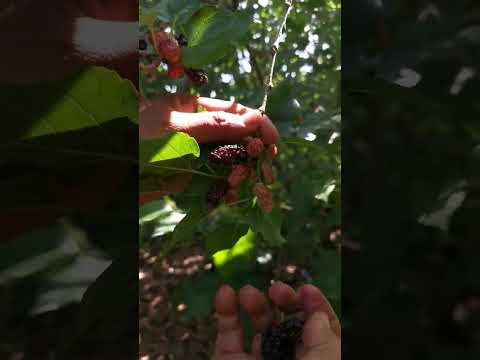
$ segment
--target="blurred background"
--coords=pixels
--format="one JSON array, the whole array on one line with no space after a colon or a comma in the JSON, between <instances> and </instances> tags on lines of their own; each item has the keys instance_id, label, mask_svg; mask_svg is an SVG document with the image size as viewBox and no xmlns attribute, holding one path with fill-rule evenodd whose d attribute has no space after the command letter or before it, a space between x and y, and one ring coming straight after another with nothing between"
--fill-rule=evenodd
<instances>
[{"instance_id":1,"label":"blurred background","mask_svg":"<svg viewBox=\"0 0 480 360\"><path fill-rule=\"evenodd\" d=\"M395 359L475 359L480 355L480 245L478 241L480 204L480 128L477 95L480 82L478 74L480 35L480 4L475 1L383 1L344 1L342 5L342 71L342 105L343 113L342 182L343 186L342 219L345 242L355 244L353 248L344 247L342 255L342 308L344 332L342 357L347 358L369 357Z\"/></svg>"}]
</instances>

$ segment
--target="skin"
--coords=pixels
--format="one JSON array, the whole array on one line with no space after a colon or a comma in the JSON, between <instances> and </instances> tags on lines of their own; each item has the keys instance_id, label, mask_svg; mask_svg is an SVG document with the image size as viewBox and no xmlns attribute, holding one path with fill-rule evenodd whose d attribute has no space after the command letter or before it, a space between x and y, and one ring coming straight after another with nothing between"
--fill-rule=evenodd
<instances>
[{"instance_id":1,"label":"skin","mask_svg":"<svg viewBox=\"0 0 480 360\"><path fill-rule=\"evenodd\" d=\"M279 134L272 122L266 115L262 115L260 111L244 106L233 101L225 101L216 99L176 94L169 94L155 100L142 102L140 106L140 139L152 139L159 138L173 131L179 131L187 133L201 143L215 142L234 143L240 142L246 137L258 134L265 144L273 144L277 142ZM196 112L200 106L207 111Z\"/></svg>"},{"instance_id":2,"label":"skin","mask_svg":"<svg viewBox=\"0 0 480 360\"><path fill-rule=\"evenodd\" d=\"M300 312L305 321L303 337L303 344L297 351L297 359L306 360L341 360L341 330L340 323L331 306L318 288L310 285L304 285L297 292L287 285L281 282L276 282L270 288L267 295L248 285L244 287L236 294L230 286L222 286L217 292L215 302L216 316L218 324L218 333L215 345L213 360L261 360L261 335L273 321L273 310L270 303L288 312L295 313ZM240 308L250 316L254 330L257 334L253 341L251 354L246 353L243 348L243 333L239 318Z\"/></svg>"},{"instance_id":3,"label":"skin","mask_svg":"<svg viewBox=\"0 0 480 360\"><path fill-rule=\"evenodd\" d=\"M169 94L152 101L143 101L140 105L140 117L139 134L141 139L146 140L159 138L173 131L179 131L184 132L195 138L200 143L218 142L229 143L240 143L248 136L259 135L265 144L275 144L279 138L278 132L272 122L266 115L264 116L257 110L246 107L233 101L229 102L216 99L176 94ZM179 174L175 178L161 184L156 192L150 193L140 193L139 198L139 204L143 205L167 195L182 192L191 180L191 174ZM197 112L199 106L203 107L207 111Z\"/></svg>"}]
</instances>

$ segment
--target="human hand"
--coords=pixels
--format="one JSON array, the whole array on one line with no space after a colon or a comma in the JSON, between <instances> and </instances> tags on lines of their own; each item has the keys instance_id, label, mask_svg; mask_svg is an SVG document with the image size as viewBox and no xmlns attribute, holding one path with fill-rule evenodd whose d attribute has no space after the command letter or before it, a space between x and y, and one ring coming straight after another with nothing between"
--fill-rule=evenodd
<instances>
[{"instance_id":1,"label":"human hand","mask_svg":"<svg viewBox=\"0 0 480 360\"><path fill-rule=\"evenodd\" d=\"M258 132L265 144L273 144L277 142L279 135L277 130L269 118L258 110L252 109L232 101L226 101L202 97L198 98L190 95L168 94L158 99L150 101L144 101L140 106L140 137L144 139L153 139L158 138L170 132L178 131L187 133L201 143L215 142L236 143L249 136L254 135ZM202 112L196 112L199 106L203 107L206 111Z\"/></svg>"},{"instance_id":2,"label":"human hand","mask_svg":"<svg viewBox=\"0 0 480 360\"><path fill-rule=\"evenodd\" d=\"M273 321L273 311L266 296L254 287L246 286L241 289L237 297L233 289L228 286L224 286L218 290L215 301L216 314L218 322L218 330L213 359L218 360L262 360L261 349L261 334L267 330ZM276 307L292 311L300 310L303 314L305 321L302 339L303 343L297 350L297 359L306 360L341 360L341 330L340 323L332 308L320 290L310 285L302 286L296 293L292 288L278 281L270 287L268 296ZM257 334L254 338L252 346L252 354L247 354L243 349L243 334L240 322L238 304L251 317L253 328Z\"/></svg>"}]
</instances>

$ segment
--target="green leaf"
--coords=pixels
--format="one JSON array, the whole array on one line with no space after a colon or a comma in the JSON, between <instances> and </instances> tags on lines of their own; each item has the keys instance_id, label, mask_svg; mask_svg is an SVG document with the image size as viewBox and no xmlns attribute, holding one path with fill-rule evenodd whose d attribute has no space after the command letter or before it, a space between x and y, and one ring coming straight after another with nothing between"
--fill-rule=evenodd
<instances>
[{"instance_id":1,"label":"green leaf","mask_svg":"<svg viewBox=\"0 0 480 360\"><path fill-rule=\"evenodd\" d=\"M67 355L69 350L86 336L89 332L94 331L102 327L124 327L123 330L127 330L127 327L132 326L132 322L124 321L124 317L128 318L127 314L136 313L138 306L138 269L137 258L129 252L125 252L121 258L115 259L109 267L104 271L100 275L93 284L89 286L83 297L75 324L72 330L63 341L56 355L56 358L69 358ZM119 314L125 314L120 317Z\"/></svg>"},{"instance_id":2,"label":"green leaf","mask_svg":"<svg viewBox=\"0 0 480 360\"><path fill-rule=\"evenodd\" d=\"M301 105L295 97L297 96L295 89L297 89L291 83L286 80L274 87L268 101L267 108L268 116L275 121L276 124L281 123L287 123L284 125L293 125L303 114Z\"/></svg>"},{"instance_id":3,"label":"green leaf","mask_svg":"<svg viewBox=\"0 0 480 360\"><path fill-rule=\"evenodd\" d=\"M212 179L204 176L198 175L194 175L191 182L183 192L174 196L175 201L178 207L184 209L192 209L196 208L203 209L207 207L206 200L206 195L208 190L212 183Z\"/></svg>"},{"instance_id":4,"label":"green leaf","mask_svg":"<svg viewBox=\"0 0 480 360\"><path fill-rule=\"evenodd\" d=\"M239 12L233 13L212 7L204 7L196 13L189 23L185 27L187 36L189 43L188 47L182 50L182 61L185 66L193 68L201 68L222 58L226 55L234 42L242 38L248 31L251 20L249 14L245 12Z\"/></svg>"},{"instance_id":5,"label":"green leaf","mask_svg":"<svg viewBox=\"0 0 480 360\"><path fill-rule=\"evenodd\" d=\"M218 270L223 276L228 277L242 270L246 267L248 268L252 261L252 255L255 248L255 243L256 235L250 228L248 232L237 241L234 246L229 249L222 250L217 252L213 255L213 262Z\"/></svg>"},{"instance_id":6,"label":"green leaf","mask_svg":"<svg viewBox=\"0 0 480 360\"><path fill-rule=\"evenodd\" d=\"M154 201L139 208L139 223L141 227L149 223L155 223L152 235L155 236L160 236L173 231L179 223L186 215L185 213L177 209L173 208L171 204L162 200Z\"/></svg>"},{"instance_id":7,"label":"green leaf","mask_svg":"<svg viewBox=\"0 0 480 360\"><path fill-rule=\"evenodd\" d=\"M24 278L44 271L57 265L72 261L80 253L80 248L75 238L78 235L62 225L44 229L29 233L19 238L0 247L0 284Z\"/></svg>"},{"instance_id":8,"label":"green leaf","mask_svg":"<svg viewBox=\"0 0 480 360\"><path fill-rule=\"evenodd\" d=\"M315 256L312 266L313 285L318 287L332 303L341 301L341 259L339 254L334 251L323 250Z\"/></svg>"},{"instance_id":9,"label":"green leaf","mask_svg":"<svg viewBox=\"0 0 480 360\"><path fill-rule=\"evenodd\" d=\"M114 119L126 117L136 122L138 114L138 104L134 87L130 82L121 78L116 72L101 67L92 67L64 81L28 86L4 86L0 88L0 96L2 100L2 117L11 121L2 121L0 128L0 141L4 142L8 141L29 139L46 135L59 134L89 128L101 128L106 123ZM98 101L99 97L103 101Z\"/></svg>"},{"instance_id":10,"label":"green leaf","mask_svg":"<svg viewBox=\"0 0 480 360\"><path fill-rule=\"evenodd\" d=\"M218 227L211 233L207 235L206 243L205 243L207 254L208 256L212 256L218 251L231 248L237 241L241 235L245 233L248 229L248 225L242 224L238 222L235 223L229 222L222 224Z\"/></svg>"},{"instance_id":11,"label":"green leaf","mask_svg":"<svg viewBox=\"0 0 480 360\"><path fill-rule=\"evenodd\" d=\"M199 224L205 219L206 215L205 211L198 209L193 209L178 223L173 232L171 241L173 244L190 243L192 242L194 234Z\"/></svg>"},{"instance_id":12,"label":"green leaf","mask_svg":"<svg viewBox=\"0 0 480 360\"><path fill-rule=\"evenodd\" d=\"M199 320L204 319L212 313L213 309L213 304L216 290L221 285L222 281L218 274L213 272L202 272L188 279L175 289L174 300L175 304L184 304L187 306L185 314L186 318L193 318Z\"/></svg>"},{"instance_id":13,"label":"green leaf","mask_svg":"<svg viewBox=\"0 0 480 360\"><path fill-rule=\"evenodd\" d=\"M154 11L157 15L158 19L164 22L170 23L174 27L180 26L184 24L189 21L193 14L202 7L205 6L198 0L162 0L158 5L153 8Z\"/></svg>"},{"instance_id":14,"label":"green leaf","mask_svg":"<svg viewBox=\"0 0 480 360\"><path fill-rule=\"evenodd\" d=\"M180 158L187 155L192 155L196 157L200 157L200 149L198 144L195 139L184 133L177 132L157 140L144 140L140 142L140 163L141 165Z\"/></svg>"},{"instance_id":15,"label":"green leaf","mask_svg":"<svg viewBox=\"0 0 480 360\"><path fill-rule=\"evenodd\" d=\"M279 208L274 208L270 214L267 214L257 207L254 207L251 211L248 217L248 221L251 227L254 231L262 234L263 238L269 245L277 247L287 242L281 233L281 229L283 220L283 216Z\"/></svg>"},{"instance_id":16,"label":"green leaf","mask_svg":"<svg viewBox=\"0 0 480 360\"><path fill-rule=\"evenodd\" d=\"M156 11L153 7L153 9L144 9L142 6L140 9L139 20L139 24L140 26L144 26L151 30L154 26L155 21L157 16Z\"/></svg>"}]
</instances>

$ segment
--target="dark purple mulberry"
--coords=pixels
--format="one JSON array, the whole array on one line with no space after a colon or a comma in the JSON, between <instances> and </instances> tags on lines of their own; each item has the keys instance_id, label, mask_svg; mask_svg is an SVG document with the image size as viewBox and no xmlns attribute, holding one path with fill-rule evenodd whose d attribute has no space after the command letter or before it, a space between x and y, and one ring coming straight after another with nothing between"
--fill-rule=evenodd
<instances>
[{"instance_id":1,"label":"dark purple mulberry","mask_svg":"<svg viewBox=\"0 0 480 360\"><path fill-rule=\"evenodd\" d=\"M228 188L228 182L224 181L220 181L213 184L212 184L206 195L208 204L214 206L218 205L226 195Z\"/></svg>"},{"instance_id":2,"label":"dark purple mulberry","mask_svg":"<svg viewBox=\"0 0 480 360\"><path fill-rule=\"evenodd\" d=\"M293 318L283 322L277 326L273 326L263 334L262 339L262 347L261 345L262 355L264 360L294 360L295 356L296 346L301 343L304 323L301 319Z\"/></svg>"},{"instance_id":3,"label":"dark purple mulberry","mask_svg":"<svg viewBox=\"0 0 480 360\"><path fill-rule=\"evenodd\" d=\"M197 69L186 69L186 74L196 87L201 87L204 85L208 83L208 76L205 71Z\"/></svg>"},{"instance_id":4,"label":"dark purple mulberry","mask_svg":"<svg viewBox=\"0 0 480 360\"><path fill-rule=\"evenodd\" d=\"M237 163L247 159L248 155L246 149L243 145L237 144L232 145L226 145L220 146L216 148L209 153L209 160L214 163L220 163L228 165Z\"/></svg>"},{"instance_id":5,"label":"dark purple mulberry","mask_svg":"<svg viewBox=\"0 0 480 360\"><path fill-rule=\"evenodd\" d=\"M179 45L179 46L184 47L188 46L188 41L185 35L181 34L177 36L176 35L176 39Z\"/></svg>"}]
</instances>

